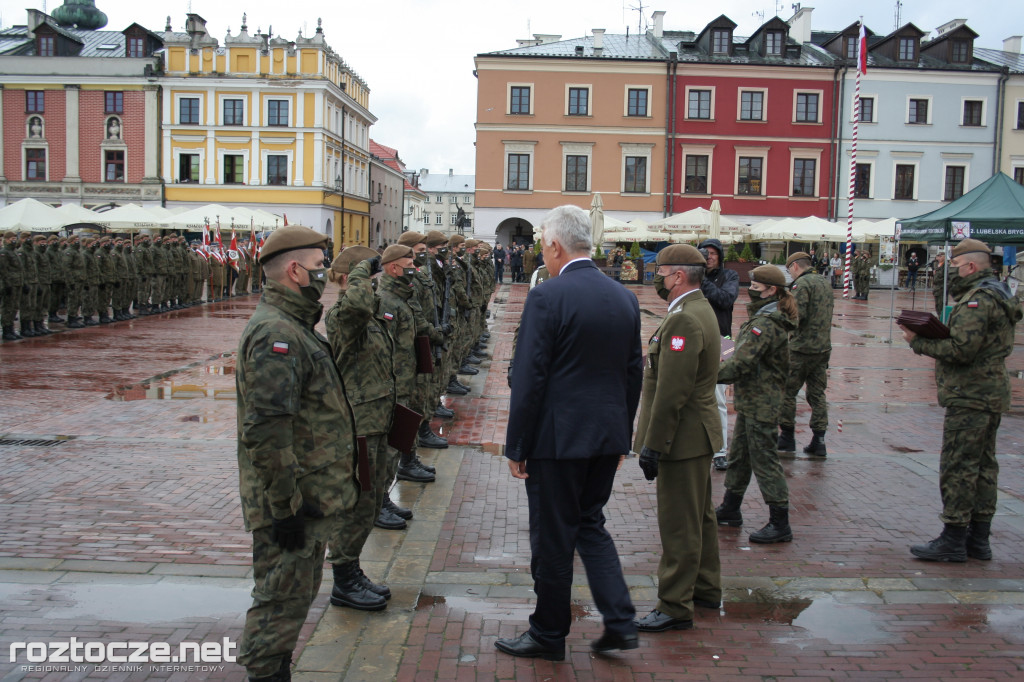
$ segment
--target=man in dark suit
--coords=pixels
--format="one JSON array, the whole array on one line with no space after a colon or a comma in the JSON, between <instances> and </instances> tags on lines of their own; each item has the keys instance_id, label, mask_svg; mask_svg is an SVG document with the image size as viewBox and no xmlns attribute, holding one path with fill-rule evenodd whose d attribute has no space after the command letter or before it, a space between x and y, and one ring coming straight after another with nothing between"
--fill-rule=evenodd
<instances>
[{"instance_id":1,"label":"man in dark suit","mask_svg":"<svg viewBox=\"0 0 1024 682\"><path fill-rule=\"evenodd\" d=\"M640 395L642 379L639 308L635 295L600 272L589 258L592 248L589 215L576 206L562 206L551 211L541 224L544 259L551 273L559 275L530 291L524 307L515 355L506 454L513 477L525 480L529 506L532 571L537 599L529 630L517 638L496 640L497 649L516 656L563 660L571 621L570 604L574 551L582 558L594 600L604 619L605 633L590 646L597 652L638 647L632 604L614 544L604 525L603 507L608 500L620 458L630 451L632 426Z\"/></svg>"}]
</instances>

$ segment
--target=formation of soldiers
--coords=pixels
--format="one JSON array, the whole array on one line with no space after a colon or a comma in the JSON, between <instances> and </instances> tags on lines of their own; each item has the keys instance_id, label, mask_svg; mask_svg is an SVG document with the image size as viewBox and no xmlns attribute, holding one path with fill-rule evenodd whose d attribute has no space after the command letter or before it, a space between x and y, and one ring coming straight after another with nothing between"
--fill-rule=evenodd
<instances>
[{"instance_id":1,"label":"formation of soldiers","mask_svg":"<svg viewBox=\"0 0 1024 682\"><path fill-rule=\"evenodd\" d=\"M71 329L132 319L140 315L158 314L259 290L263 277L251 242L230 253L219 246L203 247L198 241L188 245L185 238L176 234L123 236L105 234L81 236L76 234L66 236L5 232L0 250L0 321L3 341L14 341L53 333L52 324L62 324Z\"/></svg>"}]
</instances>

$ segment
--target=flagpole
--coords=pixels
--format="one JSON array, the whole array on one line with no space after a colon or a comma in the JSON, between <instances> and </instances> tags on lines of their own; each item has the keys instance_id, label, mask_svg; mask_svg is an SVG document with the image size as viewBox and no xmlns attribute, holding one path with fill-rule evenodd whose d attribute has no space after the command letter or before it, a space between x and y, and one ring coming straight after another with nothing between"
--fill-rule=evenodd
<instances>
[{"instance_id":1,"label":"flagpole","mask_svg":"<svg viewBox=\"0 0 1024 682\"><path fill-rule=\"evenodd\" d=\"M853 114L852 139L848 197L848 219L845 257L843 298L848 299L850 294L851 264L852 253L855 187L856 183L857 151L858 131L861 112L860 85L862 71L866 71L866 37L862 16L859 27L858 46L858 53Z\"/></svg>"}]
</instances>

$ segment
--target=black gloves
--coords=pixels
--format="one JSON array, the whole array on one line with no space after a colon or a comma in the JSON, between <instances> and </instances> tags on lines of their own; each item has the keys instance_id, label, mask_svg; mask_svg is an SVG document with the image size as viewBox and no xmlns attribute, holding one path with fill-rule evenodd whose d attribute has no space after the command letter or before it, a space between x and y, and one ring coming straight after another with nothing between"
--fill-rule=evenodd
<instances>
[{"instance_id":1,"label":"black gloves","mask_svg":"<svg viewBox=\"0 0 1024 682\"><path fill-rule=\"evenodd\" d=\"M641 451L639 457L639 463L647 481L651 481L655 480L658 474L658 463L661 453L650 449L644 446Z\"/></svg>"},{"instance_id":2,"label":"black gloves","mask_svg":"<svg viewBox=\"0 0 1024 682\"><path fill-rule=\"evenodd\" d=\"M445 337L450 336L453 330L453 325L449 322L445 322L440 326L440 331Z\"/></svg>"},{"instance_id":3,"label":"black gloves","mask_svg":"<svg viewBox=\"0 0 1024 682\"><path fill-rule=\"evenodd\" d=\"M370 277L382 271L381 262L381 256L377 256L372 258L368 259L370 270Z\"/></svg>"},{"instance_id":4,"label":"black gloves","mask_svg":"<svg viewBox=\"0 0 1024 682\"><path fill-rule=\"evenodd\" d=\"M293 551L305 547L305 518L319 519L324 516L320 509L309 503L304 502L299 512L292 516L281 519L272 519L272 525L271 540L277 544L280 548L286 551Z\"/></svg>"}]
</instances>

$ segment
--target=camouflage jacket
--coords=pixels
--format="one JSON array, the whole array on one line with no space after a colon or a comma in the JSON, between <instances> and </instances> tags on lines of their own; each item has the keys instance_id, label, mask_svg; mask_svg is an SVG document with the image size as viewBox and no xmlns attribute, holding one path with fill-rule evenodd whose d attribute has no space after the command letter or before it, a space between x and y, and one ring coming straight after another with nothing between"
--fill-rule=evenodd
<instances>
[{"instance_id":1,"label":"camouflage jacket","mask_svg":"<svg viewBox=\"0 0 1024 682\"><path fill-rule=\"evenodd\" d=\"M854 277L859 278L869 277L870 275L871 265L869 261L859 258L855 258L851 264L851 270Z\"/></svg>"},{"instance_id":2,"label":"camouflage jacket","mask_svg":"<svg viewBox=\"0 0 1024 682\"><path fill-rule=\"evenodd\" d=\"M117 266L115 256L112 250L108 250L105 246L97 249L96 255L99 268L101 283L107 285L116 283L119 278L117 272Z\"/></svg>"},{"instance_id":3,"label":"camouflage jacket","mask_svg":"<svg viewBox=\"0 0 1024 682\"><path fill-rule=\"evenodd\" d=\"M46 255L50 262L50 268L51 284L58 284L64 282L64 278L62 261L62 252L57 241L48 245Z\"/></svg>"},{"instance_id":4,"label":"camouflage jacket","mask_svg":"<svg viewBox=\"0 0 1024 682\"><path fill-rule=\"evenodd\" d=\"M238 446L237 451L241 499L245 528L250 531L269 526L272 519L282 519L297 513L306 501L328 516L353 508L359 494L355 479L356 443L354 418L327 341L314 330L323 307L275 282L270 281L239 342L236 373Z\"/></svg>"},{"instance_id":5,"label":"camouflage jacket","mask_svg":"<svg viewBox=\"0 0 1024 682\"><path fill-rule=\"evenodd\" d=\"M683 460L710 454L722 448L722 429L716 401L715 388L720 361L721 341L717 320L711 305L699 289L686 295L671 307L649 342L644 371L640 413L633 450L640 452L643 446L661 453L664 459Z\"/></svg>"},{"instance_id":6,"label":"camouflage jacket","mask_svg":"<svg viewBox=\"0 0 1024 682\"><path fill-rule=\"evenodd\" d=\"M168 274L168 256L167 252L163 246L154 244L149 247L151 272L154 275L164 275Z\"/></svg>"},{"instance_id":7,"label":"camouflage jacket","mask_svg":"<svg viewBox=\"0 0 1024 682\"><path fill-rule=\"evenodd\" d=\"M933 295L935 299L942 300L944 295L948 295L948 290L944 291L945 286L948 262L940 266L936 263L933 263Z\"/></svg>"},{"instance_id":8,"label":"camouflage jacket","mask_svg":"<svg viewBox=\"0 0 1024 682\"><path fill-rule=\"evenodd\" d=\"M718 383L735 385L734 405L737 412L757 421L776 424L784 396L784 390L789 374L789 334L798 324L778 309L778 298L774 297L751 302L747 307L749 318L741 327L737 336L733 355L720 366L718 377Z\"/></svg>"},{"instance_id":9,"label":"camouflage jacket","mask_svg":"<svg viewBox=\"0 0 1024 682\"><path fill-rule=\"evenodd\" d=\"M142 242L137 247L135 252L136 254L137 274L140 281L145 282L154 274L152 248L149 242Z\"/></svg>"},{"instance_id":10,"label":"camouflage jacket","mask_svg":"<svg viewBox=\"0 0 1024 682\"><path fill-rule=\"evenodd\" d=\"M467 310L472 306L468 293L467 268L466 264L460 259L456 257L452 259L452 265L451 269L452 279L452 283L451 288L454 300L460 312Z\"/></svg>"},{"instance_id":11,"label":"camouflage jacket","mask_svg":"<svg viewBox=\"0 0 1024 682\"><path fill-rule=\"evenodd\" d=\"M62 271L64 278L64 282L69 286L80 286L86 282L85 259L80 244L76 244L67 246L61 255Z\"/></svg>"},{"instance_id":12,"label":"camouflage jacket","mask_svg":"<svg viewBox=\"0 0 1024 682\"><path fill-rule=\"evenodd\" d=\"M378 288L379 303L377 313L393 341L395 389L398 402L415 410L416 372L415 337L417 332L415 315L409 304L414 293L413 288L403 284L397 279L384 274L379 281Z\"/></svg>"},{"instance_id":13,"label":"camouflage jacket","mask_svg":"<svg viewBox=\"0 0 1024 682\"><path fill-rule=\"evenodd\" d=\"M113 251L109 254L113 263L117 281L121 283L127 282L130 277L129 267L125 255L124 246L115 246Z\"/></svg>"},{"instance_id":14,"label":"camouflage jacket","mask_svg":"<svg viewBox=\"0 0 1024 682\"><path fill-rule=\"evenodd\" d=\"M196 251L189 249L187 253L189 264L189 278L192 283L199 283L203 278L203 262L205 259Z\"/></svg>"},{"instance_id":15,"label":"camouflage jacket","mask_svg":"<svg viewBox=\"0 0 1024 682\"><path fill-rule=\"evenodd\" d=\"M387 433L390 429L395 402L394 352L392 340L385 328L387 322L378 310L378 302L370 280L368 260L354 266L350 271L347 290L339 292L337 301L326 315L327 335L353 411L358 435L374 435Z\"/></svg>"},{"instance_id":16,"label":"camouflage jacket","mask_svg":"<svg viewBox=\"0 0 1024 682\"><path fill-rule=\"evenodd\" d=\"M46 244L39 246L34 246L32 254L36 265L39 284L49 286L53 280L51 270L51 262L46 250Z\"/></svg>"},{"instance_id":17,"label":"camouflage jacket","mask_svg":"<svg viewBox=\"0 0 1024 682\"><path fill-rule=\"evenodd\" d=\"M826 279L811 270L807 270L791 284L791 290L796 300L799 313L798 325L791 337L789 347L790 352L813 354L831 351L831 329L834 301L833 291Z\"/></svg>"},{"instance_id":18,"label":"camouflage jacket","mask_svg":"<svg viewBox=\"0 0 1024 682\"><path fill-rule=\"evenodd\" d=\"M23 279L23 283L27 285L35 285L39 284L39 275L35 256L31 242L25 242L18 248L17 253L22 265Z\"/></svg>"},{"instance_id":19,"label":"camouflage jacket","mask_svg":"<svg viewBox=\"0 0 1024 682\"><path fill-rule=\"evenodd\" d=\"M1014 328L1023 315L1019 302L1011 294L1007 285L996 280L992 269L985 269L967 278L954 281L949 292L958 301L953 308L948 323L951 335L945 339L928 339L918 336L909 345L916 352L936 359L935 375L939 402L943 407L962 407L993 412L1009 411L1011 395L1005 360L1013 350Z\"/></svg>"},{"instance_id":20,"label":"camouflage jacket","mask_svg":"<svg viewBox=\"0 0 1024 682\"><path fill-rule=\"evenodd\" d=\"M474 308L479 308L486 303L486 281L487 275L479 259L474 256L468 263L469 268L473 271L473 278L470 287L470 300Z\"/></svg>"},{"instance_id":21,"label":"camouflage jacket","mask_svg":"<svg viewBox=\"0 0 1024 682\"><path fill-rule=\"evenodd\" d=\"M18 255L16 250L4 245L0 250L0 280L5 288L10 287L21 287L24 283L24 269L21 259Z\"/></svg>"}]
</instances>

